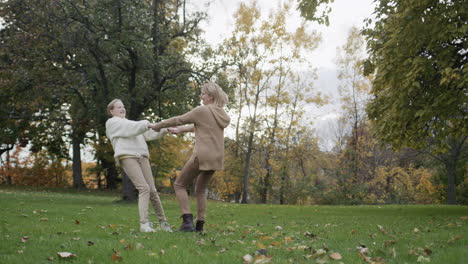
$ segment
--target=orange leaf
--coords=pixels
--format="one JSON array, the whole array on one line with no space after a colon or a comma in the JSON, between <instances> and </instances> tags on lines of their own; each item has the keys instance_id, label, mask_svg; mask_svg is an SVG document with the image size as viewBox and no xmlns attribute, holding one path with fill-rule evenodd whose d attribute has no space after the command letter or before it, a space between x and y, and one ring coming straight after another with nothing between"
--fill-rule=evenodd
<instances>
[{"instance_id":1,"label":"orange leaf","mask_svg":"<svg viewBox=\"0 0 468 264\"><path fill-rule=\"evenodd\" d=\"M112 261L121 261L122 259L122 257L118 255L114 254L113 253L111 257Z\"/></svg>"},{"instance_id":2,"label":"orange leaf","mask_svg":"<svg viewBox=\"0 0 468 264\"><path fill-rule=\"evenodd\" d=\"M279 246L282 244L280 242L274 241L270 243L272 244L271 245L275 246Z\"/></svg>"}]
</instances>

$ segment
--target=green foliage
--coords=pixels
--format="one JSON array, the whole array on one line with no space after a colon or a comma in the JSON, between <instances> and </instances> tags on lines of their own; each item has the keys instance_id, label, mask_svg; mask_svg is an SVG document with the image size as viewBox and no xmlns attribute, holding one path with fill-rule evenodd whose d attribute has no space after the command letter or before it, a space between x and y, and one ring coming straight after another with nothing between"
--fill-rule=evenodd
<instances>
[{"instance_id":1,"label":"green foliage","mask_svg":"<svg viewBox=\"0 0 468 264\"><path fill-rule=\"evenodd\" d=\"M374 98L367 107L368 116L375 124L376 132L386 142L391 142L395 148L406 146L421 148L427 144L426 138L433 138L436 146L444 152L447 148L447 139L451 136L458 138L468 135L467 109L466 104L468 100L468 77L466 63L466 47L468 30L466 1L436 1L428 0L416 1L380 0L375 10L375 20L368 19L368 27L363 31L367 38L370 57L367 65L376 70L372 91Z\"/></svg>"},{"instance_id":2,"label":"green foliage","mask_svg":"<svg viewBox=\"0 0 468 264\"><path fill-rule=\"evenodd\" d=\"M300 11L302 16L308 20L315 21L321 24L329 25L329 18L328 16L331 11L331 7L329 5L335 1L333 0L298 0L298 8ZM320 10L321 7L322 14L317 15Z\"/></svg>"}]
</instances>

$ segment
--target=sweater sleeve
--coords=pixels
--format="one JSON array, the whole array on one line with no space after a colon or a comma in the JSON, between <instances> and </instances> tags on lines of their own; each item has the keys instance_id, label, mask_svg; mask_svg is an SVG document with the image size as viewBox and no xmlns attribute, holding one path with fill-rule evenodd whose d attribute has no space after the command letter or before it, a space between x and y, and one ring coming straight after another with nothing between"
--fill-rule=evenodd
<instances>
[{"instance_id":1,"label":"sweater sleeve","mask_svg":"<svg viewBox=\"0 0 468 264\"><path fill-rule=\"evenodd\" d=\"M160 132L156 132L152 130L149 130L143 134L145 141L150 141L158 139L165 135L168 132L167 129L164 128L163 130L162 128Z\"/></svg>"},{"instance_id":2,"label":"sweater sleeve","mask_svg":"<svg viewBox=\"0 0 468 264\"><path fill-rule=\"evenodd\" d=\"M110 119L106 123L106 128L107 136L111 139L115 137L132 137L137 136L144 133L148 131L149 121L145 120L137 121L133 121L126 119L115 117Z\"/></svg>"},{"instance_id":3,"label":"sweater sleeve","mask_svg":"<svg viewBox=\"0 0 468 264\"><path fill-rule=\"evenodd\" d=\"M197 122L197 118L198 114L201 110L201 107L197 107L191 111L182 115L174 117L167 119L155 124L155 129L160 129L170 127L183 125L188 124L194 124Z\"/></svg>"}]
</instances>

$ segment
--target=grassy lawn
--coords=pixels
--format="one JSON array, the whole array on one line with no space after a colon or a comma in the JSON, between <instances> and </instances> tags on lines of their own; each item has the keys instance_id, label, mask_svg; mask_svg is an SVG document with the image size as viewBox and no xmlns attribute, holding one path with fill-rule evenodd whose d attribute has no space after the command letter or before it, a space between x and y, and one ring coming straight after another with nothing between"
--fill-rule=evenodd
<instances>
[{"instance_id":1,"label":"grassy lawn","mask_svg":"<svg viewBox=\"0 0 468 264\"><path fill-rule=\"evenodd\" d=\"M57 192L0 187L0 264L19 263L166 263L170 264L187 263L302 263L421 263L427 262L449 264L468 263L468 206L430 206L409 205L369 206L303 206L245 205L210 202L208 208L206 235L190 233L139 233L137 205L117 202L119 195L81 192ZM180 212L173 196L161 196L170 223L176 229L180 223ZM57 252L69 252L77 255L66 259L58 257ZM252 255L252 260L243 261L243 256ZM363 249L361 254L357 249L360 245ZM157 221L153 213L152 220Z\"/></svg>"}]
</instances>

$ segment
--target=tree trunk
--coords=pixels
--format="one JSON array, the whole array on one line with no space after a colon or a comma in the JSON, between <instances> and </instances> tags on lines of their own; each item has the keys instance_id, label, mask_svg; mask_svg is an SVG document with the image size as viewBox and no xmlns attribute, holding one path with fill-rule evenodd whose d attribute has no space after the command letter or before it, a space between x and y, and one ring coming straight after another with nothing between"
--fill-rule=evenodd
<instances>
[{"instance_id":1,"label":"tree trunk","mask_svg":"<svg viewBox=\"0 0 468 264\"><path fill-rule=\"evenodd\" d=\"M241 203L243 204L247 204L248 203L249 191L248 192L250 173L250 168L251 158L253 147L253 141L254 133L253 129L250 133L249 138L247 151L245 161L244 173L243 182L243 190Z\"/></svg>"},{"instance_id":2,"label":"tree trunk","mask_svg":"<svg viewBox=\"0 0 468 264\"><path fill-rule=\"evenodd\" d=\"M455 138L449 138L449 144L450 148L447 156L444 160L444 164L446 169L448 183L447 186L448 204L455 205L456 203L456 182L457 162L460 155L460 152L463 147L465 139L463 139L460 144Z\"/></svg>"},{"instance_id":3,"label":"tree trunk","mask_svg":"<svg viewBox=\"0 0 468 264\"><path fill-rule=\"evenodd\" d=\"M77 135L73 135L72 137L73 155L72 161L73 160L72 166L73 176L73 187L79 189L87 188L86 187L82 177L82 173L81 150L80 146L83 139Z\"/></svg>"},{"instance_id":4,"label":"tree trunk","mask_svg":"<svg viewBox=\"0 0 468 264\"><path fill-rule=\"evenodd\" d=\"M105 172L106 182L106 188L109 189L116 189L117 187L118 175L116 167L114 161L108 161L104 159L101 160L102 166Z\"/></svg>"},{"instance_id":5,"label":"tree trunk","mask_svg":"<svg viewBox=\"0 0 468 264\"><path fill-rule=\"evenodd\" d=\"M122 200L127 201L136 201L138 197L138 192L126 173L125 172L122 168L121 170L122 178Z\"/></svg>"}]
</instances>

